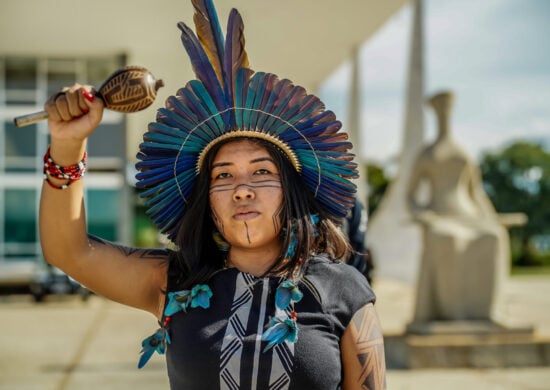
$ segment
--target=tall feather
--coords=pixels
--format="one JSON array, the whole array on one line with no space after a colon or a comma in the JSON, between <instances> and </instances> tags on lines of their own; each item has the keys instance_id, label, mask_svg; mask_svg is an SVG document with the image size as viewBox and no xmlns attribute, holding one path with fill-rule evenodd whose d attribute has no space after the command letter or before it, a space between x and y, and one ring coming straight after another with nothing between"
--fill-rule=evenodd
<instances>
[{"instance_id":1,"label":"tall feather","mask_svg":"<svg viewBox=\"0 0 550 390\"><path fill-rule=\"evenodd\" d=\"M194 33L187 25L182 22L178 23L178 27L181 31L181 40L188 54L194 71L197 77L203 84L212 97L218 108L222 110L226 107L225 102L223 89L218 79L212 64L209 59L203 47Z\"/></svg>"},{"instance_id":2,"label":"tall feather","mask_svg":"<svg viewBox=\"0 0 550 390\"><path fill-rule=\"evenodd\" d=\"M195 9L195 13L193 18L196 29L197 36L205 52L209 59L221 85L223 85L223 70L224 48L225 44L223 35L217 14L212 0L191 0Z\"/></svg>"},{"instance_id":3,"label":"tall feather","mask_svg":"<svg viewBox=\"0 0 550 390\"><path fill-rule=\"evenodd\" d=\"M229 104L233 106L234 102L236 75L240 68L249 68L248 56L245 49L244 26L242 19L239 13L236 9L232 9L229 16L226 38L226 42L224 62L225 78L225 88L226 92L229 97Z\"/></svg>"}]
</instances>

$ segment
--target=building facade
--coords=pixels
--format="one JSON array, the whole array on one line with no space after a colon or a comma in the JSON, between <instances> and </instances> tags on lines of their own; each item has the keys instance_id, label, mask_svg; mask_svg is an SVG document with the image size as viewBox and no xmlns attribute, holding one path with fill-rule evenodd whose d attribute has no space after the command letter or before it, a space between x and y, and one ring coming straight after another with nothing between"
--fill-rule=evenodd
<instances>
[{"instance_id":1,"label":"building facade","mask_svg":"<svg viewBox=\"0 0 550 390\"><path fill-rule=\"evenodd\" d=\"M38 229L38 207L41 187L43 182L42 159L49 145L49 136L46 121L19 128L15 127L13 119L17 116L41 110L46 99L61 88L83 80L93 85L98 85L114 71L125 64L125 56L67 58L22 56L0 56L0 268L6 271L0 273L0 283L4 277L6 283L26 283L42 260ZM131 218L134 199L127 179L126 132L126 123L124 115L105 111L104 120L88 142L89 168L85 180L85 201L87 205L88 231L109 240L126 243L131 241Z\"/></svg>"}]
</instances>

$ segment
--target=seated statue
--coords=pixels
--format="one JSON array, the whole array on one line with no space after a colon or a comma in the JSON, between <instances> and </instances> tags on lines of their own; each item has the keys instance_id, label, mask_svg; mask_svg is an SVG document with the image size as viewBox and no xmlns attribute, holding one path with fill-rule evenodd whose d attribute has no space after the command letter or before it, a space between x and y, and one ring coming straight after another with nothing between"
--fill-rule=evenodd
<instances>
[{"instance_id":1,"label":"seated statue","mask_svg":"<svg viewBox=\"0 0 550 390\"><path fill-rule=\"evenodd\" d=\"M448 118L454 96L449 92L443 92L428 100L438 118L438 133L435 141L422 149L413 168L408 193L408 204L413 218L421 224L423 229L423 251L419 271L414 319L408 329L413 329L415 324L424 324L435 321L492 321L494 303L499 283L507 274L509 265L509 250L508 235L483 188L478 167L451 137ZM423 195L424 200L419 200L419 195Z\"/></svg>"}]
</instances>

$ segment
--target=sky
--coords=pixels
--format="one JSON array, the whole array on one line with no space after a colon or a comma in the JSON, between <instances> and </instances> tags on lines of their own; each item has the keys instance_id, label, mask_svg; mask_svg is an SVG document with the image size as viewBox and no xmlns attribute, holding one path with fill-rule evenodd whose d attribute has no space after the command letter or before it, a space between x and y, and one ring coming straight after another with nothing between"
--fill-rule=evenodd
<instances>
[{"instance_id":1,"label":"sky","mask_svg":"<svg viewBox=\"0 0 550 390\"><path fill-rule=\"evenodd\" d=\"M550 0L424 0L424 86L426 98L442 90L451 90L456 97L451 117L451 131L456 141L475 159L479 160L483 153L497 151L517 140L526 139L544 143L550 151ZM402 147L407 77L412 16L412 7L407 5L395 14L377 34L369 39L360 49L361 111L361 157L389 167L395 161ZM318 93L329 109L333 110L345 125L347 119L351 72L351 62L346 62L325 81ZM436 132L436 121L431 109L425 106L424 117L426 142L432 140Z\"/></svg>"}]
</instances>

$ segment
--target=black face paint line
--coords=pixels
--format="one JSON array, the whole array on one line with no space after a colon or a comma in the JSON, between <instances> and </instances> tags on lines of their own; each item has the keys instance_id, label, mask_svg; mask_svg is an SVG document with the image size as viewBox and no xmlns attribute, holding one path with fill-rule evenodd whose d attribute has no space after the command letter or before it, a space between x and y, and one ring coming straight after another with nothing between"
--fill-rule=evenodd
<instances>
[{"instance_id":1,"label":"black face paint line","mask_svg":"<svg viewBox=\"0 0 550 390\"><path fill-rule=\"evenodd\" d=\"M234 191L240 187L244 186L254 190L265 188L281 188L280 182L272 180L263 181L257 182L250 184L239 184L230 188L228 184L212 185L209 190L209 194L229 191Z\"/></svg>"},{"instance_id":2,"label":"black face paint line","mask_svg":"<svg viewBox=\"0 0 550 390\"><path fill-rule=\"evenodd\" d=\"M214 185L210 186L209 193L209 194L221 192L231 191L234 189L228 184L220 184L218 185Z\"/></svg>"},{"instance_id":3,"label":"black face paint line","mask_svg":"<svg viewBox=\"0 0 550 390\"><path fill-rule=\"evenodd\" d=\"M274 233L276 233L281 226L281 217L283 210L283 204L281 204L279 208L274 214L272 217L272 220L274 229Z\"/></svg>"},{"instance_id":4,"label":"black face paint line","mask_svg":"<svg viewBox=\"0 0 550 390\"><path fill-rule=\"evenodd\" d=\"M218 229L218 230L223 236L224 232L224 227L223 223L215 211L215 210L212 209L211 212L211 216L214 223Z\"/></svg>"},{"instance_id":5,"label":"black face paint line","mask_svg":"<svg viewBox=\"0 0 550 390\"><path fill-rule=\"evenodd\" d=\"M244 224L246 232L247 240L249 244L251 244L251 240L250 239L248 226L245 220L244 223Z\"/></svg>"}]
</instances>

